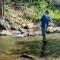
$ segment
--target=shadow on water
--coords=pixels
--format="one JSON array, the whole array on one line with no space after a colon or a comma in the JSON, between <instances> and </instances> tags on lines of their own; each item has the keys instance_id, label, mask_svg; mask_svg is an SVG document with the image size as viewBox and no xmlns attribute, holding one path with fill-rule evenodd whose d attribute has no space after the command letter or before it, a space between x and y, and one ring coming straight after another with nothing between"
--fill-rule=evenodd
<instances>
[{"instance_id":1,"label":"shadow on water","mask_svg":"<svg viewBox=\"0 0 60 60\"><path fill-rule=\"evenodd\" d=\"M29 42L19 41L21 42L16 42L16 49L11 50L13 54L22 54L26 53L28 54L39 55L37 56L41 55L39 54L41 50L41 42L37 41L33 41Z\"/></svg>"},{"instance_id":2,"label":"shadow on water","mask_svg":"<svg viewBox=\"0 0 60 60\"><path fill-rule=\"evenodd\" d=\"M44 51L46 51L44 52L48 55L46 56L52 56L57 57L55 56L60 56L60 40L59 39L55 40L56 39L48 40L47 38L48 42L47 44L42 43L42 41L35 41L37 40L33 41L16 41L15 46L16 44L16 48L12 49L11 50L12 54L15 54L20 55L25 53L30 54L36 55L37 56L41 56L41 52Z\"/></svg>"},{"instance_id":3,"label":"shadow on water","mask_svg":"<svg viewBox=\"0 0 60 60\"><path fill-rule=\"evenodd\" d=\"M46 41L43 40L42 44L41 53L41 57L47 57L47 41L45 40Z\"/></svg>"}]
</instances>

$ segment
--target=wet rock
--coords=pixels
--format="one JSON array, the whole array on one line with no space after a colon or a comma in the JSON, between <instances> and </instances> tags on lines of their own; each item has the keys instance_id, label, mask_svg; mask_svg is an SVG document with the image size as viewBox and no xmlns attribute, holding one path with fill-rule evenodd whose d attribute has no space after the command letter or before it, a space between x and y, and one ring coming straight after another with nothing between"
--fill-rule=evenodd
<instances>
[{"instance_id":1,"label":"wet rock","mask_svg":"<svg viewBox=\"0 0 60 60\"><path fill-rule=\"evenodd\" d=\"M1 19L0 20L0 28L3 29L9 29L10 27L9 23L8 22L5 18Z\"/></svg>"},{"instance_id":2,"label":"wet rock","mask_svg":"<svg viewBox=\"0 0 60 60\"><path fill-rule=\"evenodd\" d=\"M12 35L12 33L8 30L3 30L0 34L1 35Z\"/></svg>"},{"instance_id":3,"label":"wet rock","mask_svg":"<svg viewBox=\"0 0 60 60\"><path fill-rule=\"evenodd\" d=\"M26 54L21 54L23 55L19 56L29 60L35 60L35 56L30 55Z\"/></svg>"},{"instance_id":4,"label":"wet rock","mask_svg":"<svg viewBox=\"0 0 60 60\"><path fill-rule=\"evenodd\" d=\"M29 34L28 32L29 36L34 36L35 35L34 32L29 32Z\"/></svg>"},{"instance_id":5,"label":"wet rock","mask_svg":"<svg viewBox=\"0 0 60 60\"><path fill-rule=\"evenodd\" d=\"M58 22L55 22L55 25L58 27L60 27L60 21L56 21Z\"/></svg>"},{"instance_id":6,"label":"wet rock","mask_svg":"<svg viewBox=\"0 0 60 60\"><path fill-rule=\"evenodd\" d=\"M21 27L25 29L28 29L28 25L26 20L25 20L21 22Z\"/></svg>"},{"instance_id":7,"label":"wet rock","mask_svg":"<svg viewBox=\"0 0 60 60\"><path fill-rule=\"evenodd\" d=\"M52 26L48 27L48 30L46 31L51 32L55 32L56 31L56 27L53 27Z\"/></svg>"},{"instance_id":8,"label":"wet rock","mask_svg":"<svg viewBox=\"0 0 60 60\"><path fill-rule=\"evenodd\" d=\"M11 29L12 30L20 30L20 25L19 24L15 22L15 23L12 24Z\"/></svg>"},{"instance_id":9,"label":"wet rock","mask_svg":"<svg viewBox=\"0 0 60 60\"><path fill-rule=\"evenodd\" d=\"M20 28L20 29L23 33L27 32L27 29Z\"/></svg>"},{"instance_id":10,"label":"wet rock","mask_svg":"<svg viewBox=\"0 0 60 60\"><path fill-rule=\"evenodd\" d=\"M1 34L0 32L0 36L8 36L5 34Z\"/></svg>"},{"instance_id":11,"label":"wet rock","mask_svg":"<svg viewBox=\"0 0 60 60\"><path fill-rule=\"evenodd\" d=\"M17 30L12 30L11 33L14 34L20 34L21 32Z\"/></svg>"},{"instance_id":12,"label":"wet rock","mask_svg":"<svg viewBox=\"0 0 60 60\"><path fill-rule=\"evenodd\" d=\"M25 33L17 35L17 37L26 37L27 35L27 33Z\"/></svg>"},{"instance_id":13,"label":"wet rock","mask_svg":"<svg viewBox=\"0 0 60 60\"><path fill-rule=\"evenodd\" d=\"M60 32L60 27L55 27L57 32Z\"/></svg>"},{"instance_id":14,"label":"wet rock","mask_svg":"<svg viewBox=\"0 0 60 60\"><path fill-rule=\"evenodd\" d=\"M35 31L35 33L34 31L35 35L41 35L43 33L40 31Z\"/></svg>"},{"instance_id":15,"label":"wet rock","mask_svg":"<svg viewBox=\"0 0 60 60\"><path fill-rule=\"evenodd\" d=\"M18 37L25 37L25 34L20 34L18 35L16 36Z\"/></svg>"},{"instance_id":16,"label":"wet rock","mask_svg":"<svg viewBox=\"0 0 60 60\"><path fill-rule=\"evenodd\" d=\"M5 29L7 28L5 27L4 26L0 24L0 29L6 30Z\"/></svg>"},{"instance_id":17,"label":"wet rock","mask_svg":"<svg viewBox=\"0 0 60 60\"><path fill-rule=\"evenodd\" d=\"M29 23L28 26L30 29L34 27L34 24L33 23Z\"/></svg>"}]
</instances>

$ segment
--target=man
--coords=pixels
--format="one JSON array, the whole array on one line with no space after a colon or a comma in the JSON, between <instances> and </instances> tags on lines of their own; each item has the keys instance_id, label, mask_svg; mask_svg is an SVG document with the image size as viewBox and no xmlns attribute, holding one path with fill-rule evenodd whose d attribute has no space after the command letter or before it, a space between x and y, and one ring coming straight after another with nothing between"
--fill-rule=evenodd
<instances>
[{"instance_id":1,"label":"man","mask_svg":"<svg viewBox=\"0 0 60 60\"><path fill-rule=\"evenodd\" d=\"M42 16L41 21L42 32L42 36L45 37L45 33L46 34L49 23L50 19L49 12L46 10L44 15Z\"/></svg>"},{"instance_id":2,"label":"man","mask_svg":"<svg viewBox=\"0 0 60 60\"><path fill-rule=\"evenodd\" d=\"M46 51L47 41L45 35L46 37L46 33L49 23L50 19L49 12L46 10L44 15L42 16L41 21L42 33L43 38L42 47L41 53L41 57L45 57L47 55Z\"/></svg>"}]
</instances>

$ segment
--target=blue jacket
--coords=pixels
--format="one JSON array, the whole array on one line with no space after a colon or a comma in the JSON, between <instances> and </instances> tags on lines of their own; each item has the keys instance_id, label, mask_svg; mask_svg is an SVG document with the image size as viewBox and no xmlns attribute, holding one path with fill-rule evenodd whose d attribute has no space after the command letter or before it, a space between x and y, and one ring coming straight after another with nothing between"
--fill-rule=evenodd
<instances>
[{"instance_id":1,"label":"blue jacket","mask_svg":"<svg viewBox=\"0 0 60 60\"><path fill-rule=\"evenodd\" d=\"M50 16L46 14L44 14L41 19L41 27L43 28L47 28L50 20Z\"/></svg>"}]
</instances>

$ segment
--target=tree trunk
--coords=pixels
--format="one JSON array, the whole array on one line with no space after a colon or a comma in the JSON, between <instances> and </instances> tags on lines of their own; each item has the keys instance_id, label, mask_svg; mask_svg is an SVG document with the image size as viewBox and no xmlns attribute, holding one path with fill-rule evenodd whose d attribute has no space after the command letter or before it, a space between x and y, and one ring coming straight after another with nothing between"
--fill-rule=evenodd
<instances>
[{"instance_id":1,"label":"tree trunk","mask_svg":"<svg viewBox=\"0 0 60 60\"><path fill-rule=\"evenodd\" d=\"M5 0L2 0L2 13L4 17L4 6Z\"/></svg>"},{"instance_id":2,"label":"tree trunk","mask_svg":"<svg viewBox=\"0 0 60 60\"><path fill-rule=\"evenodd\" d=\"M0 18L3 18L4 14L4 0L0 0Z\"/></svg>"},{"instance_id":3,"label":"tree trunk","mask_svg":"<svg viewBox=\"0 0 60 60\"><path fill-rule=\"evenodd\" d=\"M2 17L2 0L0 0L0 17Z\"/></svg>"}]
</instances>

